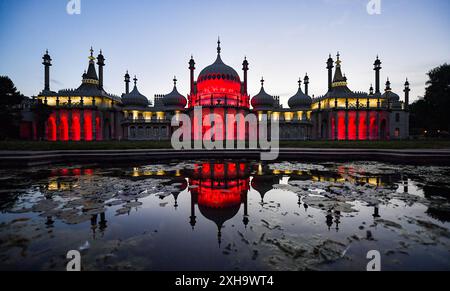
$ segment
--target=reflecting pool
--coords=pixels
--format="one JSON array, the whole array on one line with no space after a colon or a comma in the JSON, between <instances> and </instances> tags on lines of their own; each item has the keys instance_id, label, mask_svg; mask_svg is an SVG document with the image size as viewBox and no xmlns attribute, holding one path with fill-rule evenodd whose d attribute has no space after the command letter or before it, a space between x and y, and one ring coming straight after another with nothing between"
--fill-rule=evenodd
<instances>
[{"instance_id":1,"label":"reflecting pool","mask_svg":"<svg viewBox=\"0 0 450 291\"><path fill-rule=\"evenodd\" d=\"M257 270L365 270L368 263L367 254L370 250L380 251L382 270L450 270L450 167L396 165L373 162L331 163L307 163L287 162L265 163L236 160L210 161L204 160L138 165L65 165L20 169L0 169L0 270L66 270L66 253L71 250L78 250L82 254L82 270Z\"/></svg>"}]
</instances>

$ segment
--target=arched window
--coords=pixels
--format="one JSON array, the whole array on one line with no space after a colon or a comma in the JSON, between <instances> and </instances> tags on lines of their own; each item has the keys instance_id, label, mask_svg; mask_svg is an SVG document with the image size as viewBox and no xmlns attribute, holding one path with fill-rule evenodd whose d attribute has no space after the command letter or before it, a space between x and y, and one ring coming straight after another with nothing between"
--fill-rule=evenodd
<instances>
[{"instance_id":1,"label":"arched window","mask_svg":"<svg viewBox=\"0 0 450 291\"><path fill-rule=\"evenodd\" d=\"M130 129L130 134L131 138L136 138L136 129L133 125Z\"/></svg>"}]
</instances>

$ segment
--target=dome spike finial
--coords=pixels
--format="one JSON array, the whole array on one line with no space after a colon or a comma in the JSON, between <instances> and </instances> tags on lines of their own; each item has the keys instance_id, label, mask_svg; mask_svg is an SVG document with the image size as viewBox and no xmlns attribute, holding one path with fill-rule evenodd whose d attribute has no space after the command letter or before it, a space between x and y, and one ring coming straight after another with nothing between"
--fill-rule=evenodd
<instances>
[{"instance_id":1,"label":"dome spike finial","mask_svg":"<svg viewBox=\"0 0 450 291\"><path fill-rule=\"evenodd\" d=\"M178 81L175 75L173 81L174 83L174 87L176 87L177 81Z\"/></svg>"},{"instance_id":2,"label":"dome spike finial","mask_svg":"<svg viewBox=\"0 0 450 291\"><path fill-rule=\"evenodd\" d=\"M220 35L218 38L218 43L217 41L218 46L217 48L217 52L220 56L221 50L221 46Z\"/></svg>"},{"instance_id":3,"label":"dome spike finial","mask_svg":"<svg viewBox=\"0 0 450 291\"><path fill-rule=\"evenodd\" d=\"M138 80L136 75L135 74L133 81L134 79L134 85L137 86L137 82Z\"/></svg>"},{"instance_id":4,"label":"dome spike finial","mask_svg":"<svg viewBox=\"0 0 450 291\"><path fill-rule=\"evenodd\" d=\"M263 76L261 79L261 86L264 87L264 83L265 81Z\"/></svg>"},{"instance_id":5,"label":"dome spike finial","mask_svg":"<svg viewBox=\"0 0 450 291\"><path fill-rule=\"evenodd\" d=\"M302 82L301 76L298 81L299 87L300 88L301 88Z\"/></svg>"}]
</instances>

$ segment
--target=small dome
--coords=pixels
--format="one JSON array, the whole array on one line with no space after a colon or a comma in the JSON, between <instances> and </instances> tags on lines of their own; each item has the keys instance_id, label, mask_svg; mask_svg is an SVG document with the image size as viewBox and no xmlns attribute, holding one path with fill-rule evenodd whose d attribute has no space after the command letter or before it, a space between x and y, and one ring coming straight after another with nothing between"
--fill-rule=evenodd
<instances>
[{"instance_id":1,"label":"small dome","mask_svg":"<svg viewBox=\"0 0 450 291\"><path fill-rule=\"evenodd\" d=\"M181 94L177 91L176 82L176 77L174 80L174 87L172 92L164 96L163 101L164 106L168 109L170 110L183 109L186 107L187 103L187 99Z\"/></svg>"},{"instance_id":2,"label":"small dome","mask_svg":"<svg viewBox=\"0 0 450 291\"><path fill-rule=\"evenodd\" d=\"M254 109L259 110L268 110L273 109L275 102L275 101L274 97L266 93L263 86L264 82L263 78L261 81L262 84L260 92L252 98L251 103Z\"/></svg>"},{"instance_id":3,"label":"small dome","mask_svg":"<svg viewBox=\"0 0 450 291\"><path fill-rule=\"evenodd\" d=\"M301 88L301 79L299 82L299 88L296 94L289 99L288 104L291 109L308 108L311 106L312 102L312 98L308 95L304 94Z\"/></svg>"},{"instance_id":4,"label":"small dome","mask_svg":"<svg viewBox=\"0 0 450 291\"><path fill-rule=\"evenodd\" d=\"M135 85L133 90L128 94L123 95L122 98L122 102L124 106L130 106L147 107L151 105L147 97L141 94L138 89L137 86L137 79L135 76L134 82L135 80Z\"/></svg>"},{"instance_id":5,"label":"small dome","mask_svg":"<svg viewBox=\"0 0 450 291\"><path fill-rule=\"evenodd\" d=\"M386 91L382 96L382 98L386 99L392 102L396 102L400 101L400 99L399 95L391 91Z\"/></svg>"},{"instance_id":6,"label":"small dome","mask_svg":"<svg viewBox=\"0 0 450 291\"><path fill-rule=\"evenodd\" d=\"M381 97L392 102L396 102L400 101L400 99L399 95L393 92L392 91L391 86L391 82L390 81L388 77L386 84L386 86L385 93Z\"/></svg>"}]
</instances>

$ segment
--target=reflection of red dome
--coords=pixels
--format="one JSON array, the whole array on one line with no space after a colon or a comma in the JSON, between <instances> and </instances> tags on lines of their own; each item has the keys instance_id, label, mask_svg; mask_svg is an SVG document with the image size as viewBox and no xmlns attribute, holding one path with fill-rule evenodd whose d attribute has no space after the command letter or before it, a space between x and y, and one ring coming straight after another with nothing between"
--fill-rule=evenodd
<instances>
[{"instance_id":1,"label":"reflection of red dome","mask_svg":"<svg viewBox=\"0 0 450 291\"><path fill-rule=\"evenodd\" d=\"M235 205L240 205L241 201L241 195L248 190L248 181L244 180L240 180L238 181L232 181L226 184L227 188L220 188L208 187L212 185L210 184L215 184L216 182L207 181L199 182L198 195L198 204L217 209L218 208L224 208L231 207ZM217 186L220 187L220 185Z\"/></svg>"},{"instance_id":2,"label":"reflection of red dome","mask_svg":"<svg viewBox=\"0 0 450 291\"><path fill-rule=\"evenodd\" d=\"M236 216L240 209L240 204L231 207L220 209L213 209L199 204L198 206L201 214L206 218L211 221L212 221L217 225L219 230L220 230L225 222L231 219Z\"/></svg>"},{"instance_id":3,"label":"reflection of red dome","mask_svg":"<svg viewBox=\"0 0 450 291\"><path fill-rule=\"evenodd\" d=\"M240 205L242 198L249 190L249 178L246 165L243 163L238 164L233 162L228 162L224 163L205 163L201 165L195 165L194 171L189 185L196 186L190 191L194 194L198 194L197 198L198 204L215 209L231 207L236 205Z\"/></svg>"}]
</instances>

